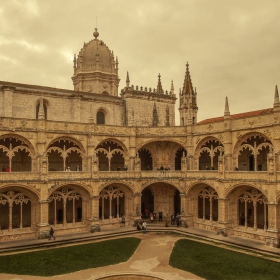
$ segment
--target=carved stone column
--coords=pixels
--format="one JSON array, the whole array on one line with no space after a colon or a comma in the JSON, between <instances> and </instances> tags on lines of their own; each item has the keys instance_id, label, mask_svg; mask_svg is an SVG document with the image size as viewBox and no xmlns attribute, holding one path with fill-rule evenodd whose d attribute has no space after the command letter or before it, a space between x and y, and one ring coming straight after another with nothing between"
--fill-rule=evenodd
<instances>
[{"instance_id":1,"label":"carved stone column","mask_svg":"<svg viewBox=\"0 0 280 280\"><path fill-rule=\"evenodd\" d=\"M100 227L99 212L99 195L97 195L91 197L90 206L91 211L90 211L88 220L89 226L89 230L92 234L93 233L96 231L100 231Z\"/></svg>"},{"instance_id":2,"label":"carved stone column","mask_svg":"<svg viewBox=\"0 0 280 280\"><path fill-rule=\"evenodd\" d=\"M266 245L269 246L275 247L279 247L280 241L279 225L280 223L279 218L280 208L278 204L276 203L269 203L268 206L268 228L267 232L268 236L266 238Z\"/></svg>"},{"instance_id":3,"label":"carved stone column","mask_svg":"<svg viewBox=\"0 0 280 280\"><path fill-rule=\"evenodd\" d=\"M185 155L184 153L181 159L181 170L183 171L187 171L187 157Z\"/></svg>"},{"instance_id":4,"label":"carved stone column","mask_svg":"<svg viewBox=\"0 0 280 280\"><path fill-rule=\"evenodd\" d=\"M39 218L40 220L38 224L37 225L37 238L40 239L44 239L49 237L49 201L47 200L43 200L39 201L39 214L40 212ZM34 213L31 214L34 215Z\"/></svg>"},{"instance_id":5,"label":"carved stone column","mask_svg":"<svg viewBox=\"0 0 280 280\"><path fill-rule=\"evenodd\" d=\"M137 151L136 150L136 140L134 136L130 137L129 138L129 162L125 164L129 165L128 166L128 168L131 172L131 170L135 170L135 156ZM141 170L141 165L140 168Z\"/></svg>"},{"instance_id":6,"label":"carved stone column","mask_svg":"<svg viewBox=\"0 0 280 280\"><path fill-rule=\"evenodd\" d=\"M225 168L225 157L223 156L219 156L218 161L218 168L219 176L225 177L224 176Z\"/></svg>"},{"instance_id":7,"label":"carved stone column","mask_svg":"<svg viewBox=\"0 0 280 280\"><path fill-rule=\"evenodd\" d=\"M228 211L229 209L229 200L225 198L220 198L219 196L218 201L218 225L219 223L218 229L218 233L221 232L225 234L225 235L229 235L232 234L232 223L228 221L229 215Z\"/></svg>"},{"instance_id":8,"label":"carved stone column","mask_svg":"<svg viewBox=\"0 0 280 280\"><path fill-rule=\"evenodd\" d=\"M40 179L44 181L47 181L48 177L48 158L45 154L41 156L39 156L39 167Z\"/></svg>"},{"instance_id":9,"label":"carved stone column","mask_svg":"<svg viewBox=\"0 0 280 280\"><path fill-rule=\"evenodd\" d=\"M134 220L142 219L141 218L141 195L142 197L141 193L138 192L133 194L133 207L134 211L133 209Z\"/></svg>"}]
</instances>

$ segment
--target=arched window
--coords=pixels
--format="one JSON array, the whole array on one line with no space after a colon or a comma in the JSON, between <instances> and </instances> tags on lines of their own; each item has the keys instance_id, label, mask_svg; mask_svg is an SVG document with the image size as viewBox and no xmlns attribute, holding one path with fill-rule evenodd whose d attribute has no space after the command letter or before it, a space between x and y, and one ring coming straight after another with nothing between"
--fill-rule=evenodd
<instances>
[{"instance_id":1,"label":"arched window","mask_svg":"<svg viewBox=\"0 0 280 280\"><path fill-rule=\"evenodd\" d=\"M47 107L45 103L44 102L43 106L45 118L47 121ZM38 119L40 104L39 102L36 107L36 119Z\"/></svg>"},{"instance_id":2,"label":"arched window","mask_svg":"<svg viewBox=\"0 0 280 280\"><path fill-rule=\"evenodd\" d=\"M100 111L97 113L97 124L105 124L105 116L104 112Z\"/></svg>"}]
</instances>

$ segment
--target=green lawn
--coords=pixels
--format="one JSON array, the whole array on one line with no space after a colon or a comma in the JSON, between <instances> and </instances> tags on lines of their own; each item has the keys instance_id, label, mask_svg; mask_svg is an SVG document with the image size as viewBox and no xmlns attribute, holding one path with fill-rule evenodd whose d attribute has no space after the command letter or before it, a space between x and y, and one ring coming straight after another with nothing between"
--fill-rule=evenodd
<instances>
[{"instance_id":1,"label":"green lawn","mask_svg":"<svg viewBox=\"0 0 280 280\"><path fill-rule=\"evenodd\" d=\"M190 272L205 279L214 280L225 279L229 280L234 279L240 279L245 280L249 279L258 280L270 280L280 279L280 263L244 254L209 245L185 239L182 239L177 241L173 249L173 251L170 257L170 265L173 267Z\"/></svg>"},{"instance_id":2,"label":"green lawn","mask_svg":"<svg viewBox=\"0 0 280 280\"><path fill-rule=\"evenodd\" d=\"M90 268L106 266L127 261L133 254L140 243L142 239L130 237L132 238L123 238L111 240L88 244L53 249L49 249L35 252L22 253L13 255L0 256L0 273L40 276L51 276L69 273Z\"/></svg>"}]
</instances>

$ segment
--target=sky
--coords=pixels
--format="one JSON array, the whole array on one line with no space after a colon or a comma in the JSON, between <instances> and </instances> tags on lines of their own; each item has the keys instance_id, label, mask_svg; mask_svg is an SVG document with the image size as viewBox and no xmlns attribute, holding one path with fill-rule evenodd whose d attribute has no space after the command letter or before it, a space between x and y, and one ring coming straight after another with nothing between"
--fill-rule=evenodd
<instances>
[{"instance_id":1,"label":"sky","mask_svg":"<svg viewBox=\"0 0 280 280\"><path fill-rule=\"evenodd\" d=\"M84 43L93 39L94 29L97 25L100 39L118 56L119 64L120 90L125 87L126 72L129 72L131 85L156 88L159 72L164 90L169 90L173 79L176 96L183 85L187 61L188 62L193 85L197 89L198 121L223 115L225 100L228 96L230 113L234 114L273 107L275 85L280 86L280 1L270 0L171 0L56 0L0 0L0 80L5 81L69 89L73 89L71 77L73 73L73 55L78 54ZM176 113L176 124L179 125L179 114Z\"/></svg>"}]
</instances>

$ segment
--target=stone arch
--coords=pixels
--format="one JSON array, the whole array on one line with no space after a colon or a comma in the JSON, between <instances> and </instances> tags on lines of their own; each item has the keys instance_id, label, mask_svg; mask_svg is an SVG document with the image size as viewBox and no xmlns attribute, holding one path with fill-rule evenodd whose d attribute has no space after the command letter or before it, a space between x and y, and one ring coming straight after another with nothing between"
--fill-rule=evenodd
<instances>
[{"instance_id":1,"label":"stone arch","mask_svg":"<svg viewBox=\"0 0 280 280\"><path fill-rule=\"evenodd\" d=\"M50 190L49 191L49 195L51 194L55 191L62 188L67 187L70 185L75 188L80 190L83 194L86 198L86 196L90 197L93 193L91 188L88 186L82 183L76 183L75 181L75 184L70 184L66 182L64 183L58 184L54 183L54 185L52 185Z\"/></svg>"},{"instance_id":2,"label":"stone arch","mask_svg":"<svg viewBox=\"0 0 280 280\"><path fill-rule=\"evenodd\" d=\"M86 220L91 217L91 212L90 207L91 203L89 190L82 185L72 184L62 184L55 187L49 194L48 201L49 199L49 224L56 226L60 224L65 228L67 225L72 224L72 226L83 226L86 224Z\"/></svg>"},{"instance_id":3,"label":"stone arch","mask_svg":"<svg viewBox=\"0 0 280 280\"><path fill-rule=\"evenodd\" d=\"M9 168L9 171L34 171L35 167L35 161L36 155L35 150L33 146L30 141L23 136L16 134L5 134L0 137L0 166L4 166Z\"/></svg>"},{"instance_id":4,"label":"stone arch","mask_svg":"<svg viewBox=\"0 0 280 280\"><path fill-rule=\"evenodd\" d=\"M69 137L59 137L52 140L49 144L47 148L46 153L48 156L49 167L49 171L64 171L69 168L72 171L79 167L79 171L86 170L86 154L85 150L83 146L80 142L73 138Z\"/></svg>"},{"instance_id":5,"label":"stone arch","mask_svg":"<svg viewBox=\"0 0 280 280\"><path fill-rule=\"evenodd\" d=\"M152 156L152 161L153 165L152 169L155 170L162 169L160 168L175 170L175 167L176 153L180 148L184 149L184 148L181 143L179 143L176 141L164 139L157 140L153 139L152 141L149 141L137 148L137 152L143 149L149 150Z\"/></svg>"},{"instance_id":6,"label":"stone arch","mask_svg":"<svg viewBox=\"0 0 280 280\"><path fill-rule=\"evenodd\" d=\"M136 150L138 150L146 146L151 143L160 142L170 142L175 143L184 148L184 143L181 142L183 141L178 141L175 139L170 140L170 139L162 137L158 137L160 138L155 138L149 139L144 143L141 141L137 142L136 145Z\"/></svg>"},{"instance_id":7,"label":"stone arch","mask_svg":"<svg viewBox=\"0 0 280 280\"><path fill-rule=\"evenodd\" d=\"M233 151L233 166L238 168L238 170L245 171L263 171L267 170L267 157L268 153L273 152L274 148L271 140L265 135L261 133L257 132L251 132L245 134L238 139L234 146Z\"/></svg>"},{"instance_id":8,"label":"stone arch","mask_svg":"<svg viewBox=\"0 0 280 280\"><path fill-rule=\"evenodd\" d=\"M184 202L181 202L181 194L184 194L181 188L172 182L165 180L155 180L141 185L141 212L142 216L147 218L151 215L153 215L154 219L157 219L157 215L160 213L159 220L166 219L170 220L171 215L178 213L184 214Z\"/></svg>"},{"instance_id":9,"label":"stone arch","mask_svg":"<svg viewBox=\"0 0 280 280\"><path fill-rule=\"evenodd\" d=\"M228 220L231 217L234 227L240 228L242 230L246 230L249 228L253 228L254 230L261 229L266 230L268 226L268 201L267 194L262 190L256 186L251 184L247 184L243 183L234 186L227 191L227 205L229 213Z\"/></svg>"},{"instance_id":10,"label":"stone arch","mask_svg":"<svg viewBox=\"0 0 280 280\"><path fill-rule=\"evenodd\" d=\"M209 136L204 138L199 142L195 148L194 156L195 164L195 169L202 170L212 169L217 170L218 168L218 156L223 154L224 152L224 147L221 141L217 138L213 136Z\"/></svg>"},{"instance_id":11,"label":"stone arch","mask_svg":"<svg viewBox=\"0 0 280 280\"><path fill-rule=\"evenodd\" d=\"M177 189L180 193L185 193L184 189L182 188L178 185L173 182L167 181L169 180L165 180L157 179L159 180L155 180L143 183L140 187L140 193L147 187L148 187L153 184L160 183L162 183L170 185Z\"/></svg>"},{"instance_id":12,"label":"stone arch","mask_svg":"<svg viewBox=\"0 0 280 280\"><path fill-rule=\"evenodd\" d=\"M141 161L141 170L152 170L153 168L153 158L152 154L150 150L146 148L142 148L137 151L137 152Z\"/></svg>"},{"instance_id":13,"label":"stone arch","mask_svg":"<svg viewBox=\"0 0 280 280\"><path fill-rule=\"evenodd\" d=\"M129 159L128 152L126 146L120 141L113 138L107 138L100 142L96 147L95 152L98 157L99 161L99 170L102 171L118 171L123 170L123 167L128 165Z\"/></svg>"},{"instance_id":14,"label":"stone arch","mask_svg":"<svg viewBox=\"0 0 280 280\"><path fill-rule=\"evenodd\" d=\"M129 184L121 182L109 182L111 183L104 184L99 187L99 194L98 192L99 200L99 218L102 224L111 223L118 223L120 218L124 215L128 220L130 213L133 213L133 188Z\"/></svg>"},{"instance_id":15,"label":"stone arch","mask_svg":"<svg viewBox=\"0 0 280 280\"><path fill-rule=\"evenodd\" d=\"M196 182L189 186L187 193L189 207L188 210L190 215L193 215L195 224L198 226L201 224L217 222L219 217L219 205L218 201L219 195L217 190L214 185L210 184L207 182Z\"/></svg>"},{"instance_id":16,"label":"stone arch","mask_svg":"<svg viewBox=\"0 0 280 280\"><path fill-rule=\"evenodd\" d=\"M35 226L39 221L39 213L40 211L38 201L40 196L30 188L28 188L19 184L12 184L1 187L0 192L0 218L1 230L14 231L18 230L22 233L23 228L29 228L30 232L34 230Z\"/></svg>"},{"instance_id":17,"label":"stone arch","mask_svg":"<svg viewBox=\"0 0 280 280\"><path fill-rule=\"evenodd\" d=\"M109 181L111 182L101 184L98 189L98 193L102 191L105 188L109 187L111 185L115 185L121 187L123 186L133 193L135 193L135 187L131 184L127 182L117 181Z\"/></svg>"}]
</instances>

